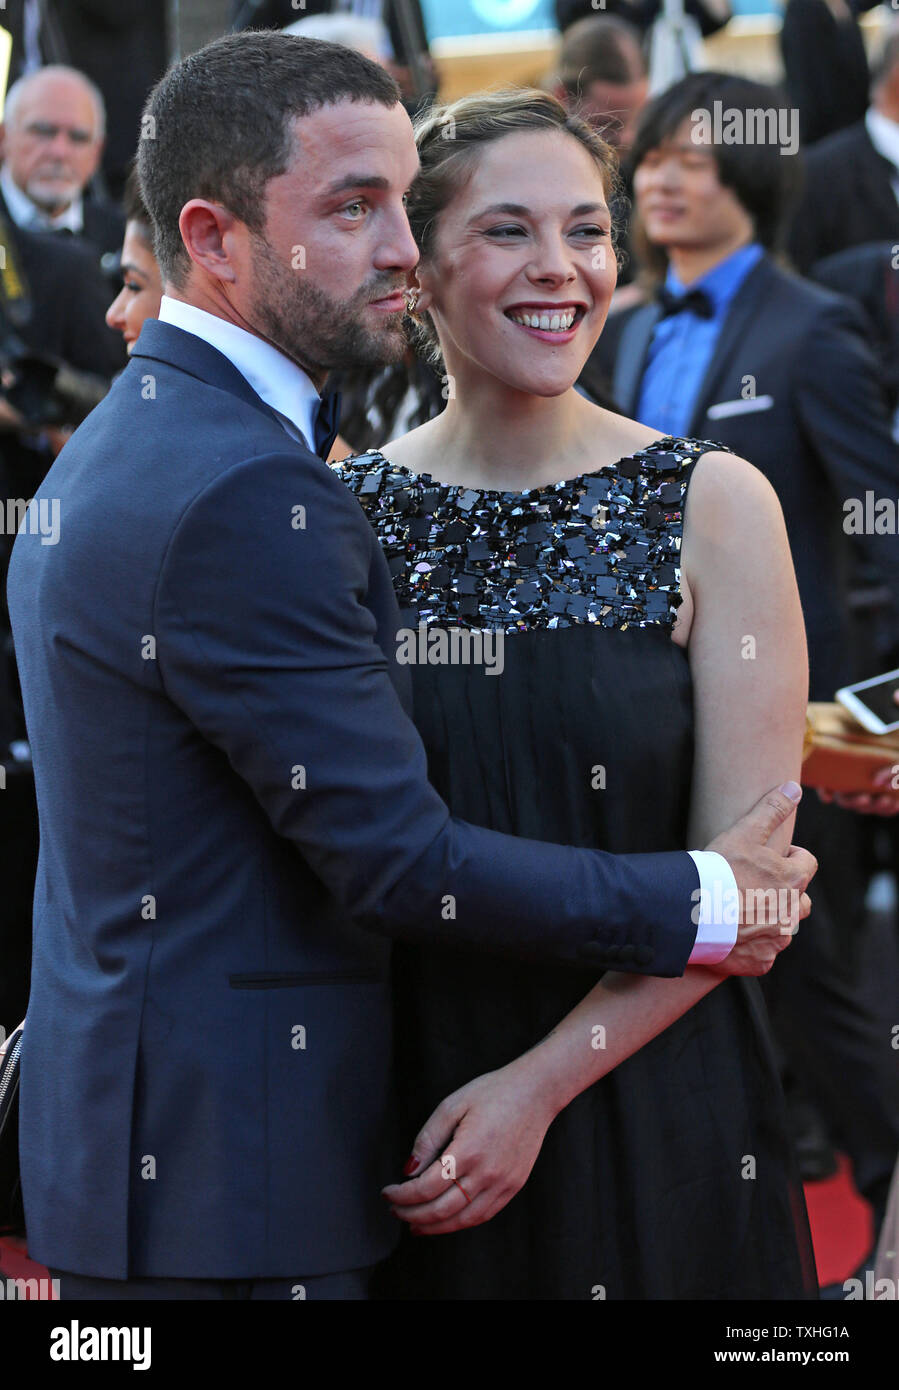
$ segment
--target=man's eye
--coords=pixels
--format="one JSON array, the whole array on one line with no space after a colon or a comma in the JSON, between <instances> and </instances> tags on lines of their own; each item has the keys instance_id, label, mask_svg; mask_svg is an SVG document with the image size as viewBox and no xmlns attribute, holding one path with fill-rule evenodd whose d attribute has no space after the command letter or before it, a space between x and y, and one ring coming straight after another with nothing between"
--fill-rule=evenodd
<instances>
[{"instance_id":1,"label":"man's eye","mask_svg":"<svg viewBox=\"0 0 899 1390\"><path fill-rule=\"evenodd\" d=\"M125 280L124 283L124 288L133 293L139 293L143 287L135 281Z\"/></svg>"},{"instance_id":2,"label":"man's eye","mask_svg":"<svg viewBox=\"0 0 899 1390\"><path fill-rule=\"evenodd\" d=\"M342 213L348 215L354 220L358 220L364 213L366 205L364 200L357 199L346 205L341 210Z\"/></svg>"},{"instance_id":3,"label":"man's eye","mask_svg":"<svg viewBox=\"0 0 899 1390\"><path fill-rule=\"evenodd\" d=\"M410 195L408 192L402 195L402 204L404 208L408 208Z\"/></svg>"}]
</instances>

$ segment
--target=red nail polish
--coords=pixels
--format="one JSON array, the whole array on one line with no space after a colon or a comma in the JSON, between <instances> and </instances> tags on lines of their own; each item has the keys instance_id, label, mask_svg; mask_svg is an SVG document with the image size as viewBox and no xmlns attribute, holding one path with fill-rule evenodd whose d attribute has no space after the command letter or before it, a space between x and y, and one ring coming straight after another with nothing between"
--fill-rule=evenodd
<instances>
[{"instance_id":1,"label":"red nail polish","mask_svg":"<svg viewBox=\"0 0 899 1390\"><path fill-rule=\"evenodd\" d=\"M417 1170L420 1165L420 1160L413 1154L408 1160L403 1170L405 1176L411 1176Z\"/></svg>"}]
</instances>

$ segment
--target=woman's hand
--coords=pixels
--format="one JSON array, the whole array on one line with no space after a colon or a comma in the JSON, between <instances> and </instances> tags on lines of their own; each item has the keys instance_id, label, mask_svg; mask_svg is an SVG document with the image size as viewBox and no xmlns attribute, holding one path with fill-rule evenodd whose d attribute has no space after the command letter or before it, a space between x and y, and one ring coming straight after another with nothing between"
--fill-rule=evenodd
<instances>
[{"instance_id":1,"label":"woman's hand","mask_svg":"<svg viewBox=\"0 0 899 1390\"><path fill-rule=\"evenodd\" d=\"M842 808L862 814L877 815L883 817L891 817L899 814L899 795L893 787L894 773L893 766L888 765L875 774L872 780L872 786L882 790L878 792L862 793L840 793L825 789L819 789L818 793L820 800L827 804L833 802Z\"/></svg>"},{"instance_id":2,"label":"woman's hand","mask_svg":"<svg viewBox=\"0 0 899 1390\"><path fill-rule=\"evenodd\" d=\"M485 1223L500 1211L525 1183L537 1157L546 1132L558 1111L537 1081L526 1055L503 1068L480 1076L443 1100L416 1138L407 1170L420 1170L420 1176L382 1189L395 1215L409 1224L414 1234L442 1234Z\"/></svg>"}]
</instances>

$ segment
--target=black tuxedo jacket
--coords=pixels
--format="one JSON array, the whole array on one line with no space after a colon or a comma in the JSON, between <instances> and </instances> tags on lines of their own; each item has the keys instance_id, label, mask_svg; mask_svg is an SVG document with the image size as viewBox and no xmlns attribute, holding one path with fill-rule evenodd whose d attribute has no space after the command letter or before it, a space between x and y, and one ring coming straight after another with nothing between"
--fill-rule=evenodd
<instances>
[{"instance_id":1,"label":"black tuxedo jacket","mask_svg":"<svg viewBox=\"0 0 899 1390\"><path fill-rule=\"evenodd\" d=\"M693 437L720 441L758 467L774 486L784 511L809 638L812 699L831 699L837 686L852 678L845 615L851 552L844 526L844 500L874 494L899 499L899 450L892 439L886 398L876 362L866 343L867 324L855 304L782 270L767 255L752 269L732 302L686 432ZM610 318L580 380L594 398L604 378L610 382L616 402L627 416L635 415L650 342L661 311L653 301ZM899 544L895 535L859 536L862 551L895 600L899 598Z\"/></svg>"},{"instance_id":2,"label":"black tuxedo jacket","mask_svg":"<svg viewBox=\"0 0 899 1390\"><path fill-rule=\"evenodd\" d=\"M810 272L810 278L837 293L844 293L861 304L869 318L874 332L870 341L880 363L892 411L899 407L899 279L894 263L895 257L893 243L881 241L848 248L816 264Z\"/></svg>"},{"instance_id":3,"label":"black tuxedo jacket","mask_svg":"<svg viewBox=\"0 0 899 1390\"><path fill-rule=\"evenodd\" d=\"M82 234L67 239L90 249L94 260L98 265L101 256L110 252L118 253L121 249L124 235L125 219L120 209L107 199L93 195L89 191L84 194L83 209L84 217ZM0 191L0 216L10 227L15 235L22 231L13 220L4 196ZM48 233L65 239L65 233Z\"/></svg>"},{"instance_id":4,"label":"black tuxedo jacket","mask_svg":"<svg viewBox=\"0 0 899 1390\"><path fill-rule=\"evenodd\" d=\"M896 168L873 147L865 123L861 121L816 143L805 155L805 190L795 210L789 238L789 252L796 267L805 274L815 262L848 247L876 241L899 241L899 204L891 184L897 173Z\"/></svg>"}]
</instances>

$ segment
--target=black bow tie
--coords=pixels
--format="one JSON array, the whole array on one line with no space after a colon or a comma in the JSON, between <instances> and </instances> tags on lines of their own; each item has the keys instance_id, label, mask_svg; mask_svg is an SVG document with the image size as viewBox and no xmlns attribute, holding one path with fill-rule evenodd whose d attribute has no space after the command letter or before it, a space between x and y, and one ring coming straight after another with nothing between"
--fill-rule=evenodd
<instances>
[{"instance_id":1,"label":"black bow tie","mask_svg":"<svg viewBox=\"0 0 899 1390\"><path fill-rule=\"evenodd\" d=\"M715 311L714 304L706 291L699 288L694 288L682 294L675 294L664 286L658 290L656 298L661 307L663 318L687 310L702 318L713 318Z\"/></svg>"},{"instance_id":2,"label":"black bow tie","mask_svg":"<svg viewBox=\"0 0 899 1390\"><path fill-rule=\"evenodd\" d=\"M322 396L314 423L314 450L319 457L326 460L338 433L341 404L341 395L336 391Z\"/></svg>"}]
</instances>

